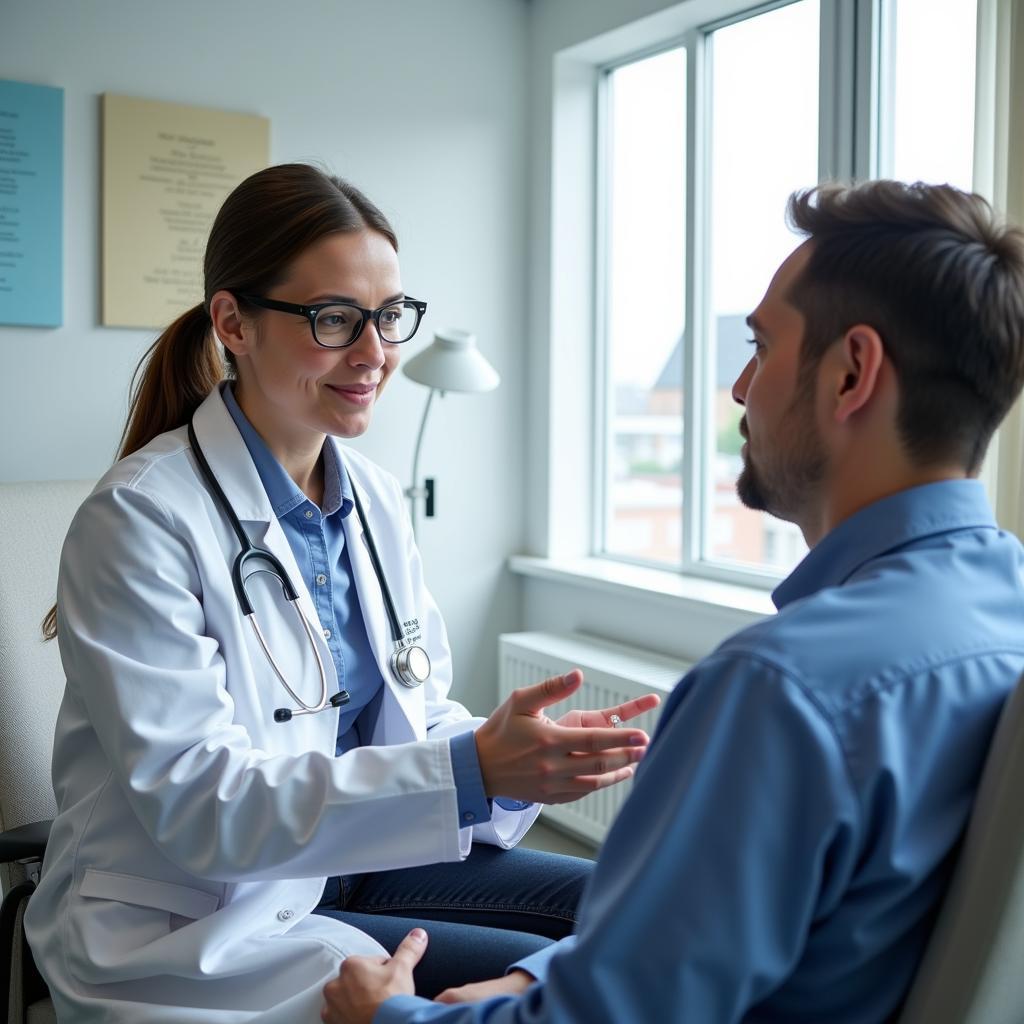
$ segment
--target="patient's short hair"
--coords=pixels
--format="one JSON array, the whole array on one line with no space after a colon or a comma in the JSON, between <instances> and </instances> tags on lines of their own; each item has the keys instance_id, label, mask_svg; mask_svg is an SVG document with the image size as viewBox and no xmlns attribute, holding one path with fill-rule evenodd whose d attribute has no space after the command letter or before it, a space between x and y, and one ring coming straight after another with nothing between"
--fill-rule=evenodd
<instances>
[{"instance_id":1,"label":"patient's short hair","mask_svg":"<svg viewBox=\"0 0 1024 1024\"><path fill-rule=\"evenodd\" d=\"M900 392L898 428L909 457L920 466L956 461L973 473L980 465L991 436L1024 386L1024 231L1003 225L983 198L945 185L907 184L882 179L855 186L823 185L791 195L787 219L812 242L809 260L790 290L789 300L806 318L801 353L801 374L813 372L827 348L857 323L876 328L897 374Z\"/></svg>"}]
</instances>

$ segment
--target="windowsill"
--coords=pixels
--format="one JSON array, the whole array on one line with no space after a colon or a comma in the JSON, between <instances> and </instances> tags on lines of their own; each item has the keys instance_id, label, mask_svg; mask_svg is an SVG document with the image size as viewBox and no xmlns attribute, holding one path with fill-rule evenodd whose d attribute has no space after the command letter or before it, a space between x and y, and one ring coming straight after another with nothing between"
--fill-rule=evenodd
<instances>
[{"instance_id":1,"label":"windowsill","mask_svg":"<svg viewBox=\"0 0 1024 1024\"><path fill-rule=\"evenodd\" d=\"M741 618L749 621L776 612L769 592L763 589L689 576L597 558L584 558L572 560L557 560L524 555L514 555L509 558L508 567L513 573L538 579L571 584L605 592L623 599L646 599L680 610L697 605L739 614Z\"/></svg>"}]
</instances>

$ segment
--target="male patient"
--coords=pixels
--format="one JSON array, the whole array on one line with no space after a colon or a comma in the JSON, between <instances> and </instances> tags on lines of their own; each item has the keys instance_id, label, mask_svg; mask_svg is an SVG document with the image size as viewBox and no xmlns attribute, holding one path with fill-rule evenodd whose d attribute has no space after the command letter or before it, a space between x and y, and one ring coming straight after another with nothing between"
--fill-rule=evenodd
<instances>
[{"instance_id":1,"label":"male patient","mask_svg":"<svg viewBox=\"0 0 1024 1024\"><path fill-rule=\"evenodd\" d=\"M563 1024L729 1024L736 1021L881 1024L898 1012L919 961L951 871L998 714L1024 666L1024 548L997 528L977 474L989 439L1024 384L1024 234L998 225L984 200L952 189L879 181L852 188L824 186L791 198L789 219L808 239L781 265L749 322L754 353L732 392L743 407L744 467L737 489L745 504L798 524L812 550L772 595L779 613L727 640L684 678L669 699L629 800L609 833L580 910L576 935L519 963L506 977L441 994L445 1005L413 997L412 970L426 945L423 933L411 933L390 961L350 957L325 991L328 1024L559 1022Z\"/></svg>"}]
</instances>

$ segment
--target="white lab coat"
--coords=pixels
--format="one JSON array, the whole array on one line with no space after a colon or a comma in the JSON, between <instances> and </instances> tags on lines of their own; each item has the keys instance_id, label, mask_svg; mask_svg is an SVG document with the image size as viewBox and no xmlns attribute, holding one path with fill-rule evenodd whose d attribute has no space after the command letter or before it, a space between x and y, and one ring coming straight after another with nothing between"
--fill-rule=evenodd
<instances>
[{"instance_id":1,"label":"white lab coat","mask_svg":"<svg viewBox=\"0 0 1024 1024\"><path fill-rule=\"evenodd\" d=\"M40 882L25 919L29 939L62 1021L146 1024L319 1021L320 990L347 954L380 954L376 941L348 925L312 913L328 876L463 859L473 838L509 847L520 839L539 811L494 811L492 822L460 830L448 737L480 724L447 696L452 670L443 619L426 589L398 481L340 444L339 452L362 501L401 620L417 619L434 671L416 690L394 683L387 668L392 643L380 590L356 515L346 518L346 541L368 634L385 682L371 743L334 757L338 710L274 722L274 708L292 706L235 600L230 571L239 542L198 473L183 427L160 437L111 468L76 515L62 554L58 606L59 642L68 683L56 726L53 775L58 807ZM243 441L216 389L195 413L194 428L213 471L254 543L266 546L286 566L314 632L333 694L340 688L313 604ZM258 619L287 679L309 704L317 701L321 685L309 642L270 576L254 580Z\"/></svg>"}]
</instances>

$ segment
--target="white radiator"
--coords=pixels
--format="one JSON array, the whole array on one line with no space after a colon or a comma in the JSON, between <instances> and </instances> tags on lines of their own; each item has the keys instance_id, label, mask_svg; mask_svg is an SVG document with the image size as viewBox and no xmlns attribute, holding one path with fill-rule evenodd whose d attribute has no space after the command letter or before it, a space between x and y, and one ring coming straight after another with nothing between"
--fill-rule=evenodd
<instances>
[{"instance_id":1,"label":"white radiator","mask_svg":"<svg viewBox=\"0 0 1024 1024\"><path fill-rule=\"evenodd\" d=\"M557 717L569 708L604 709L650 692L660 693L664 699L689 668L688 664L631 647L582 634L554 634L542 632L503 634L499 638L499 699L504 700L513 690L578 667L584 673L584 684L570 699L546 710L549 715ZM598 845L628 795L632 782L626 782L591 794L575 802L544 807L543 814L547 821ZM660 707L629 722L652 735L660 712Z\"/></svg>"}]
</instances>

